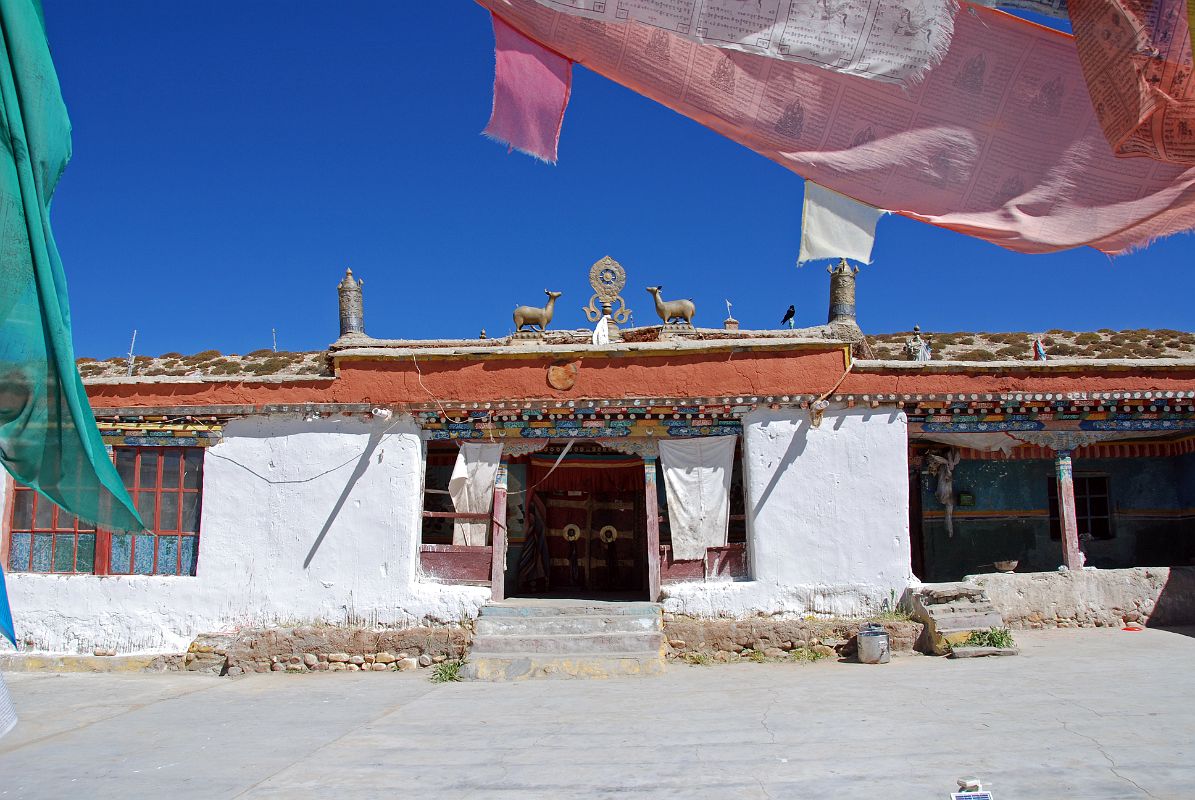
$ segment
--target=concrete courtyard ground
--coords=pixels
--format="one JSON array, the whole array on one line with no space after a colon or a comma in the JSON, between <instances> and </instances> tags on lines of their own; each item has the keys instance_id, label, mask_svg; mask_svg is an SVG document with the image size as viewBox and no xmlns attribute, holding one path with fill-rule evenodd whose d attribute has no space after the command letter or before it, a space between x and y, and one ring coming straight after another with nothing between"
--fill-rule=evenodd
<instances>
[{"instance_id":1,"label":"concrete courtyard ground","mask_svg":"<svg viewBox=\"0 0 1195 800\"><path fill-rule=\"evenodd\" d=\"M1018 633L1023 656L954 661L909 655L880 666L839 663L671 667L663 679L434 685L421 673L267 674L232 680L192 674L7 674L22 721L0 744L0 798L229 798L386 797L519 798L948 798L956 777L976 774L1003 800L1018 798L1195 798L1195 631L1062 630Z\"/></svg>"}]
</instances>

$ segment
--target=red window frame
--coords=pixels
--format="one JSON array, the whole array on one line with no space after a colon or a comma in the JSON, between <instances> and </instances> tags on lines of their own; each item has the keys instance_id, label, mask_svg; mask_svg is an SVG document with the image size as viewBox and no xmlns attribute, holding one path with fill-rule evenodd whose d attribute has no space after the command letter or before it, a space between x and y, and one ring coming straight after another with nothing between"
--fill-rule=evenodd
<instances>
[{"instance_id":1,"label":"red window frame","mask_svg":"<svg viewBox=\"0 0 1195 800\"><path fill-rule=\"evenodd\" d=\"M114 460L125 486L150 530L137 533L114 532L82 522L26 487L16 484L11 498L5 564L11 571L52 574L139 575L192 576L196 574L202 499L203 447L118 446L113 448ZM86 556L94 541L93 557L89 566Z\"/></svg>"}]
</instances>

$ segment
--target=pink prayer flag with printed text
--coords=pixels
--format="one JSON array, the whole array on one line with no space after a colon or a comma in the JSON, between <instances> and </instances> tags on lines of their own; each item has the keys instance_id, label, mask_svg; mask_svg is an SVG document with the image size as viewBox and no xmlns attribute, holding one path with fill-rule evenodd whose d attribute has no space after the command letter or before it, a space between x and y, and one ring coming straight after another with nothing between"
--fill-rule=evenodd
<instances>
[{"instance_id":1,"label":"pink prayer flag with printed text","mask_svg":"<svg viewBox=\"0 0 1195 800\"><path fill-rule=\"evenodd\" d=\"M1195 167L1140 158L1117 158L1104 137L1072 37L999 12L963 3L947 55L919 84L908 89L808 66L697 43L663 29L634 22L612 23L555 12L532 0L476 0L501 19L570 59L682 114L821 185L864 204L956 231L1023 253L1045 253L1086 245L1113 255L1144 245L1155 238L1195 228Z\"/></svg>"},{"instance_id":2,"label":"pink prayer flag with printed text","mask_svg":"<svg viewBox=\"0 0 1195 800\"><path fill-rule=\"evenodd\" d=\"M496 48L495 78L492 114L483 134L519 151L551 163L556 162L560 132L571 89L571 61L538 44L494 15L493 20Z\"/></svg>"}]
</instances>

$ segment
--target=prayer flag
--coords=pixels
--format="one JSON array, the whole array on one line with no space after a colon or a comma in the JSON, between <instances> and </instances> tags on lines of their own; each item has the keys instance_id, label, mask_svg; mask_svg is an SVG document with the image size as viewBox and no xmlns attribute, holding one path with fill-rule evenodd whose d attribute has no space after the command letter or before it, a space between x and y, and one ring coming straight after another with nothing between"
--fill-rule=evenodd
<instances>
[{"instance_id":1,"label":"prayer flag","mask_svg":"<svg viewBox=\"0 0 1195 800\"><path fill-rule=\"evenodd\" d=\"M492 16L496 44L494 89L492 114L484 134L514 149L550 163L556 162L560 132L571 89L571 62L520 33L497 17Z\"/></svg>"},{"instance_id":2,"label":"prayer flag","mask_svg":"<svg viewBox=\"0 0 1195 800\"><path fill-rule=\"evenodd\" d=\"M1077 52L1097 119L1112 150L1117 156L1145 156L1159 161L1195 165L1195 80L1191 72L1192 47L1189 21L1192 0L1152 0L1146 4L1127 0L1070 0L1069 9Z\"/></svg>"},{"instance_id":3,"label":"prayer flag","mask_svg":"<svg viewBox=\"0 0 1195 800\"><path fill-rule=\"evenodd\" d=\"M813 181L866 204L976 237L1018 252L1045 253L1084 245L1119 254L1159 237L1195 228L1195 168L1115 157L1101 131L1072 37L1009 15L969 4L956 18L949 51L916 91L801 64L694 43L668 30L635 22L621 24L581 19L545 8L533 0L476 0L507 23L568 58L674 110ZM687 168L713 171L718 165L697 160Z\"/></svg>"},{"instance_id":4,"label":"prayer flag","mask_svg":"<svg viewBox=\"0 0 1195 800\"><path fill-rule=\"evenodd\" d=\"M0 565L0 635L9 640L15 647L16 643L15 629L11 612L11 608L7 596L3 567Z\"/></svg>"},{"instance_id":5,"label":"prayer flag","mask_svg":"<svg viewBox=\"0 0 1195 800\"><path fill-rule=\"evenodd\" d=\"M0 0L0 125L4 127L0 157L0 462L15 478L77 516L115 530L134 530L144 528L102 442L74 360L65 276L51 232L48 207L56 185L71 155L70 125L48 47L40 4L37 0Z\"/></svg>"},{"instance_id":6,"label":"prayer flag","mask_svg":"<svg viewBox=\"0 0 1195 800\"><path fill-rule=\"evenodd\" d=\"M807 180L805 186L802 220L802 232L798 265L812 260L846 258L870 265L877 221L884 211L864 204Z\"/></svg>"},{"instance_id":7,"label":"prayer flag","mask_svg":"<svg viewBox=\"0 0 1195 800\"><path fill-rule=\"evenodd\" d=\"M873 80L908 85L914 84L942 59L949 48L955 16L959 8L958 0L908 0L898 3L881 3L865 0L715 0L677 2L673 0L641 0L610 2L598 0L535 0L541 5L566 14L618 25L635 23L652 32L649 45L669 50L667 38L655 34L666 32L712 47L793 62ZM583 21L574 27L584 29Z\"/></svg>"}]
</instances>

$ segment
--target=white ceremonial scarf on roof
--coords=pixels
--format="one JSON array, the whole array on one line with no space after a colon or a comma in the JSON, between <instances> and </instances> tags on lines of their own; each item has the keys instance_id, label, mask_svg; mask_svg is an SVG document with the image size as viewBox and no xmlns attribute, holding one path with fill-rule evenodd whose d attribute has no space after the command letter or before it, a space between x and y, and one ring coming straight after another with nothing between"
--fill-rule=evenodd
<instances>
[{"instance_id":1,"label":"white ceremonial scarf on roof","mask_svg":"<svg viewBox=\"0 0 1195 800\"><path fill-rule=\"evenodd\" d=\"M449 493L456 513L484 513L490 511L502 449L502 444L466 443L460 449L449 482ZM453 545L485 546L489 523L484 521L455 521L453 531Z\"/></svg>"},{"instance_id":2,"label":"white ceremonial scarf on roof","mask_svg":"<svg viewBox=\"0 0 1195 800\"><path fill-rule=\"evenodd\" d=\"M866 264L871 263L877 221L885 212L857 201L807 180L805 186L802 219L802 232L798 265L812 260L845 258Z\"/></svg>"},{"instance_id":3,"label":"white ceremonial scarf on roof","mask_svg":"<svg viewBox=\"0 0 1195 800\"><path fill-rule=\"evenodd\" d=\"M609 326L609 315L603 315L596 325L590 341L594 345L606 345L610 343Z\"/></svg>"},{"instance_id":4,"label":"white ceremonial scarf on roof","mask_svg":"<svg viewBox=\"0 0 1195 800\"><path fill-rule=\"evenodd\" d=\"M727 541L729 510L729 494L736 436L719 436L684 439L660 440L659 449L666 490L673 559L678 560L704 559L708 547L726 546Z\"/></svg>"}]
</instances>

